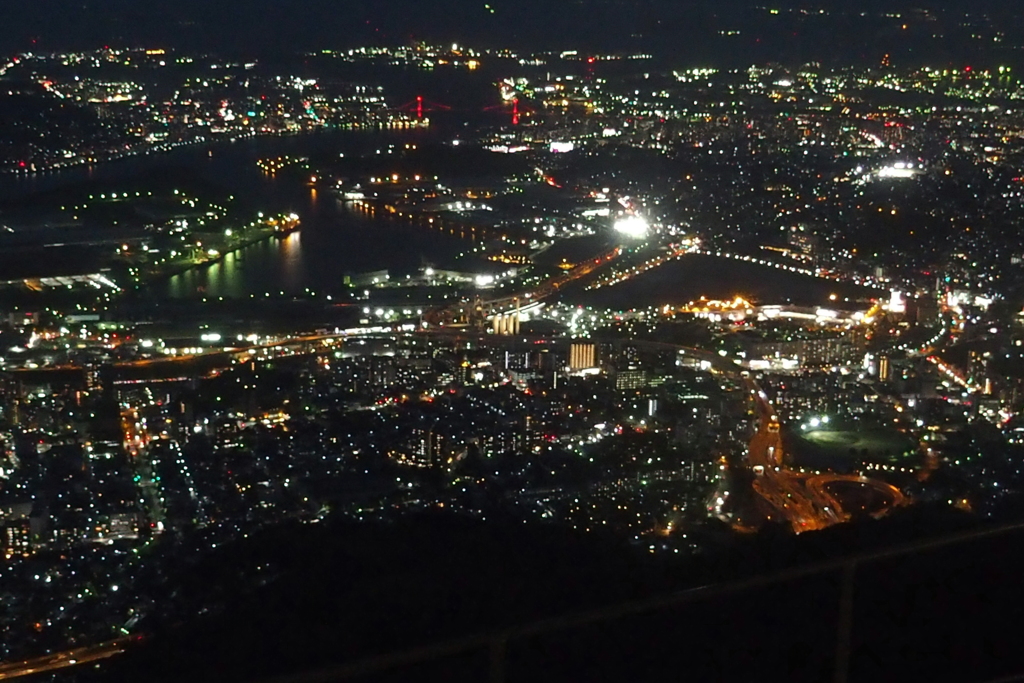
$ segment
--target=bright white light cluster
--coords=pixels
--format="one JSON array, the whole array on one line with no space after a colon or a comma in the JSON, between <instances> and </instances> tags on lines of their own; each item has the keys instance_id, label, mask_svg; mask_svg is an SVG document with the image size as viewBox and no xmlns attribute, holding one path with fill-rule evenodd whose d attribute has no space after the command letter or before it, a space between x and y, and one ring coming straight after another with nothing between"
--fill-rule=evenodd
<instances>
[{"instance_id":1,"label":"bright white light cluster","mask_svg":"<svg viewBox=\"0 0 1024 683\"><path fill-rule=\"evenodd\" d=\"M911 178L920 173L921 171L916 169L912 163L896 162L890 166L886 166L879 170L877 174L879 178Z\"/></svg>"},{"instance_id":2,"label":"bright white light cluster","mask_svg":"<svg viewBox=\"0 0 1024 683\"><path fill-rule=\"evenodd\" d=\"M632 238L641 238L646 236L649 229L649 225L645 219L636 215L628 215L616 220L613 227L616 232Z\"/></svg>"}]
</instances>

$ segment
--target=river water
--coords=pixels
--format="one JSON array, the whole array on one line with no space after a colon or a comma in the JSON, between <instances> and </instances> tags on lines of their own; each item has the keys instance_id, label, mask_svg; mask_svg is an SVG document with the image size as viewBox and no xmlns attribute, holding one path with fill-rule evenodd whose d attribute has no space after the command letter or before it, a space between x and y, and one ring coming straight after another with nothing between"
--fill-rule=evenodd
<instances>
[{"instance_id":1,"label":"river water","mask_svg":"<svg viewBox=\"0 0 1024 683\"><path fill-rule=\"evenodd\" d=\"M186 168L200 178L248 200L268 212L297 212L302 220L301 230L286 237L267 239L225 256L222 260L151 285L151 296L174 299L202 297L247 298L251 295L303 294L307 289L319 293L341 291L345 274L385 269L400 273L412 272L425 265L452 269L457 255L469 245L465 240L391 221L372 219L347 210L332 194L299 184L294 176L272 177L260 171L255 162L261 157L306 156L328 152L356 154L393 143L420 142L437 137L433 131L423 130L331 131L286 137L255 138L179 149L163 154L122 160L95 167L0 179L0 200L14 199L78 182L92 180L112 183L169 168Z\"/></svg>"},{"instance_id":2,"label":"river water","mask_svg":"<svg viewBox=\"0 0 1024 683\"><path fill-rule=\"evenodd\" d=\"M267 239L225 256L222 260L150 285L146 300L167 302L198 299L231 300L302 296L309 291L320 295L344 292L343 278L347 274L387 269L394 274L409 273L428 265L440 268L457 268L456 257L472 245L463 239L385 219L375 219L347 210L342 202L324 191L305 186L290 174L275 178L260 171L255 162L261 157L322 155L326 152L352 154L369 153L390 143L429 142L443 134L437 128L399 131L331 131L287 137L259 138L184 148L164 154L123 160L95 167L22 177L0 177L0 202L90 179L113 183L164 169L181 168L254 203L267 212L293 211L302 217L301 230L286 237ZM585 298L581 303L622 307L663 304L664 292L671 292L673 304L705 296L728 297L741 292L759 300L825 304L836 286L823 281L703 256L667 266L651 276ZM861 298L867 290L841 287L840 297Z\"/></svg>"}]
</instances>

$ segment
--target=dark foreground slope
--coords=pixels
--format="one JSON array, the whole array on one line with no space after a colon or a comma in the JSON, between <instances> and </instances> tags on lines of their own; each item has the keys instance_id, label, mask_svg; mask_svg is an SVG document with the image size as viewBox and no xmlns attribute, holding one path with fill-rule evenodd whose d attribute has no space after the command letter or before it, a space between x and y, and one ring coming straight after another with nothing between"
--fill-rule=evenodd
<instances>
[{"instance_id":1,"label":"dark foreground slope","mask_svg":"<svg viewBox=\"0 0 1024 683\"><path fill-rule=\"evenodd\" d=\"M175 599L207 604L216 596L224 609L217 614L149 623L154 634L128 656L110 666L78 675L79 680L213 681L342 680L340 664L458 637L485 634L548 617L596 609L594 617L509 639L501 663L505 680L674 680L683 675L710 680L823 680L832 676L836 654L842 570L835 565L808 574L801 571L829 560L924 538L977 531L976 521L921 507L889 520L848 526L799 537L769 531L689 563L670 562L609 539L577 536L552 528L467 521L447 516L427 516L387 525L322 525L280 529L244 541L192 570L171 588ZM859 563L854 578L850 680L989 680L1024 670L1016 641L1018 630L1004 625L1024 612L1024 592L1017 578L1024 567L1023 532L1013 532ZM491 666L486 642L462 652L436 655L427 664L402 664L394 671L350 680L486 680ZM696 600L623 614L607 606L666 595L688 586L775 575L780 580L725 590L698 591ZM266 585L253 588L253 576L266 575Z\"/></svg>"}]
</instances>

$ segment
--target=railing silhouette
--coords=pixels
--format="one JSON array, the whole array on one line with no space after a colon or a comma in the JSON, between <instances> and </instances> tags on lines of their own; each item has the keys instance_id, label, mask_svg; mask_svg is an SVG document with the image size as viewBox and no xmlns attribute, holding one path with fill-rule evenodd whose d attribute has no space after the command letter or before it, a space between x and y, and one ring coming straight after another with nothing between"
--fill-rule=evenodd
<instances>
[{"instance_id":1,"label":"railing silhouette","mask_svg":"<svg viewBox=\"0 0 1024 683\"><path fill-rule=\"evenodd\" d=\"M270 679L264 683L329 683L353 680L377 680L376 676L392 674L417 665L436 664L469 656L474 658L477 674L456 680L476 680L503 683L511 679L510 666L518 649L537 639L571 636L588 628L609 626L628 619L643 618L688 606L747 596L761 589L771 589L817 579L827 579L838 592L838 601L820 608L827 614L834 636L834 651L817 654L831 660L830 672L816 679L847 683L851 678L851 655L853 651L857 572L889 560L899 560L930 552L955 549L962 554L966 545L973 542L1007 541L1015 532L1024 532L1024 521L908 543L840 558L808 564L739 580L697 587L657 596L539 620L486 633L475 634L323 668ZM1024 657L1020 657L1017 675L974 679L980 682L1024 680ZM787 671L765 672L764 679L797 680L787 676ZM538 680L535 672L518 676L515 680ZM393 680L422 680L413 674ZM680 669L680 680L686 680L684 664ZM565 678L542 678L546 680L570 680ZM640 675L634 680L647 680Z\"/></svg>"}]
</instances>

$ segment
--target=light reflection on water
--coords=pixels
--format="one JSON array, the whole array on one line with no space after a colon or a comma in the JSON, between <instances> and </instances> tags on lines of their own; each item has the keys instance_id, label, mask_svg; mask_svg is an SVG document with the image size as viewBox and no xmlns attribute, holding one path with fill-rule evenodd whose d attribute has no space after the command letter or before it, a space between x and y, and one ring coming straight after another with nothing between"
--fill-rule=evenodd
<instances>
[{"instance_id":1,"label":"light reflection on water","mask_svg":"<svg viewBox=\"0 0 1024 683\"><path fill-rule=\"evenodd\" d=\"M470 245L470 241L420 227L351 213L333 197L317 206L298 211L303 218L301 230L284 237L272 237L227 255L220 261L170 278L165 285L157 285L166 297L175 298L203 296L212 297L242 297L285 294L303 294L307 289L319 293L335 293L344 289L344 275L386 269L395 276L414 272L421 267L454 268L458 266L456 257Z\"/></svg>"},{"instance_id":2,"label":"light reflection on water","mask_svg":"<svg viewBox=\"0 0 1024 683\"><path fill-rule=\"evenodd\" d=\"M344 275L388 268L395 275L414 272L420 267L459 268L455 257L472 243L451 235L350 211L331 193L310 187L291 175L277 178L261 173L255 163L258 158L284 155L307 156L333 152L358 153L391 142L423 139L429 132L368 133L332 132L281 138L268 138L219 143L203 147L183 148L168 154L127 160L99 166L4 179L0 183L0 200L15 198L77 182L92 180L117 182L177 165L269 212L297 212L302 219L301 230L285 237L273 237L226 255L221 260L151 285L150 292L160 298L245 298L279 294L330 293L342 291ZM651 297L662 303L664 288L680 301L706 294L748 292L765 300L818 299L817 282L783 277L774 272L753 272L714 260L688 259L681 276L684 280L661 283L659 279L673 274L678 266L662 269L652 277L601 292L598 299L629 306L642 305Z\"/></svg>"},{"instance_id":3,"label":"light reflection on water","mask_svg":"<svg viewBox=\"0 0 1024 683\"><path fill-rule=\"evenodd\" d=\"M386 144L412 140L422 141L430 131L345 132L335 131L293 137L251 139L176 150L167 154L130 159L98 166L7 178L0 182L0 199L12 199L74 183L96 180L113 183L125 181L173 167L184 168L213 185L222 188L266 212L297 212L301 218L301 230L288 236L270 238L227 255L218 261L154 284L149 289L160 298L225 297L236 298L280 293L301 294L307 289L321 293L341 290L345 274L390 268L395 274L412 272L427 264L450 269L469 242L455 237L350 212L324 188L312 188L287 174L277 178L262 173L254 162L263 156L313 156L344 151L346 155L369 151Z\"/></svg>"}]
</instances>

